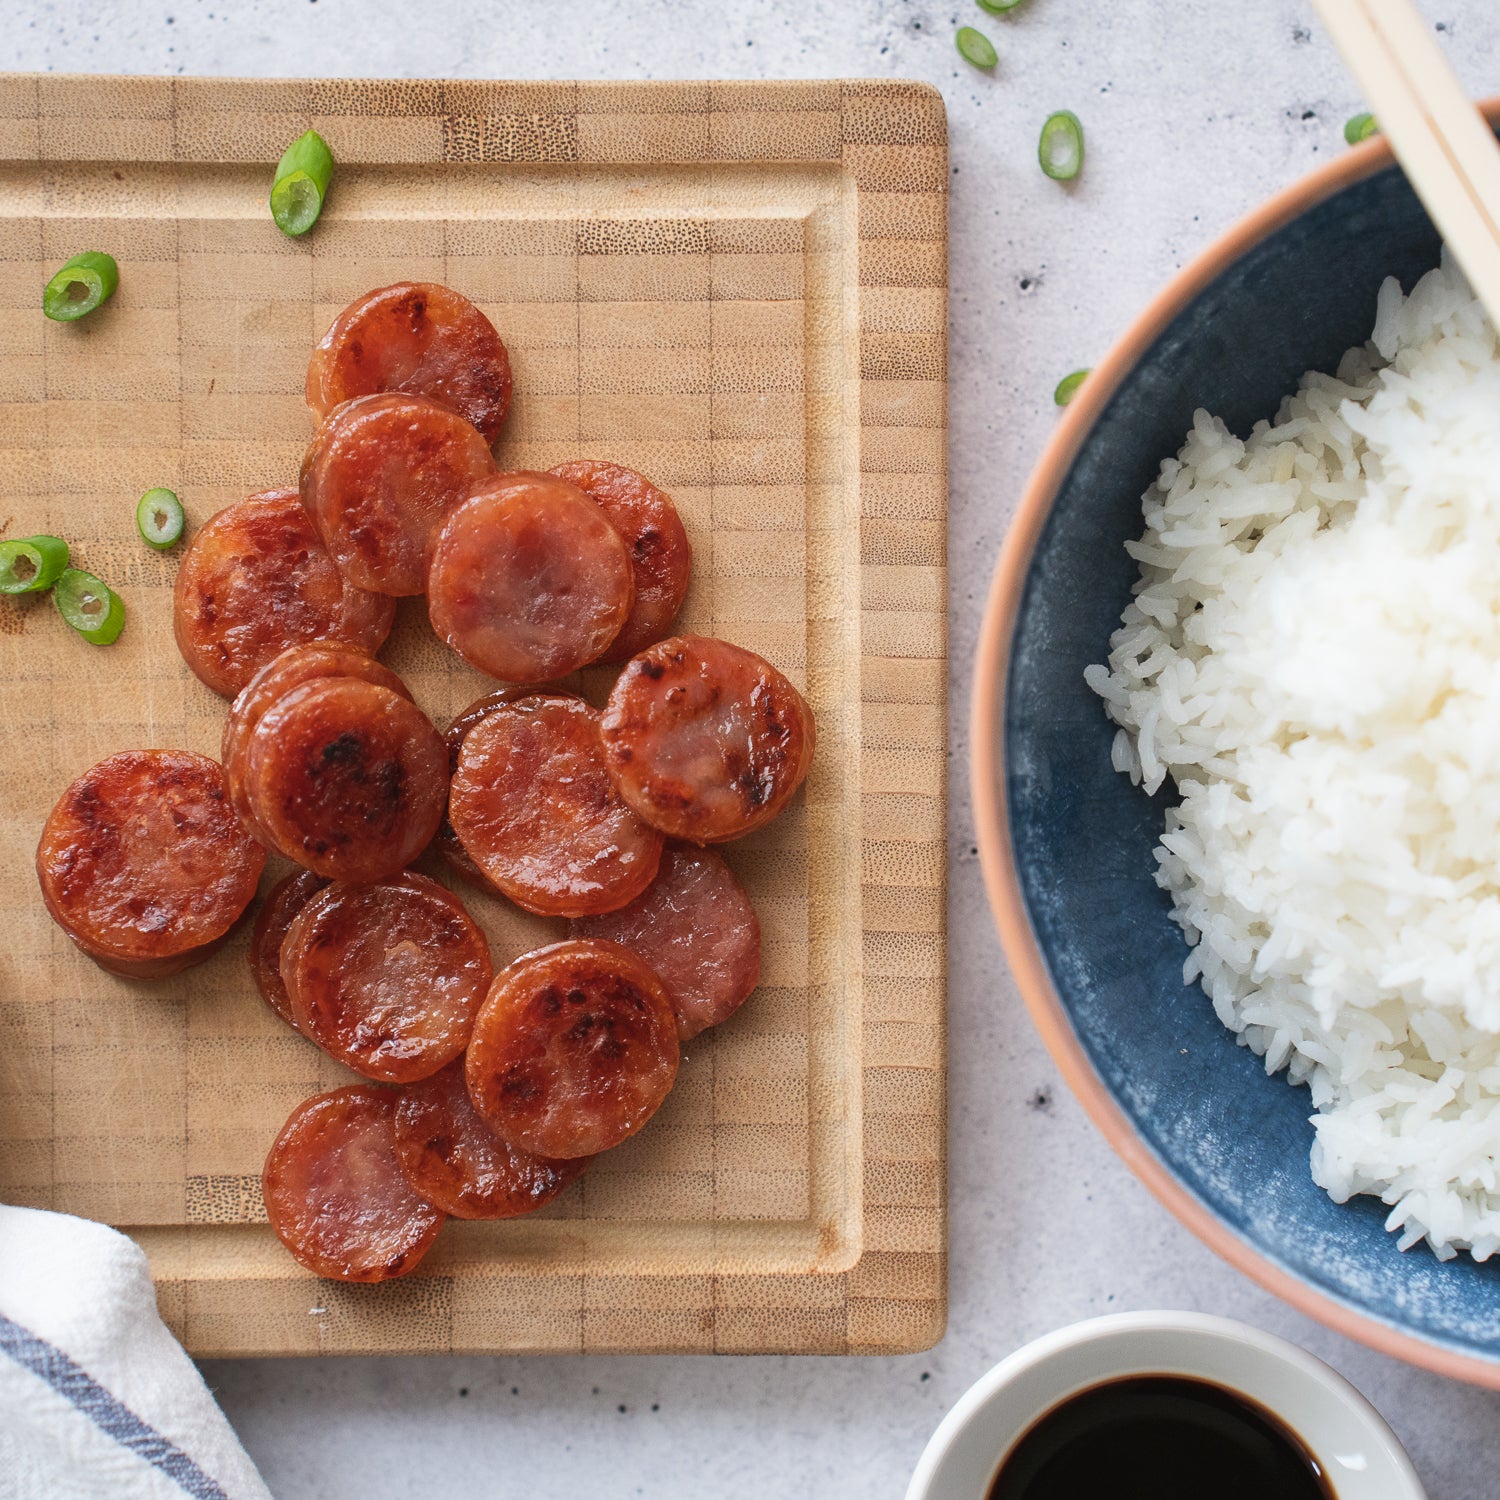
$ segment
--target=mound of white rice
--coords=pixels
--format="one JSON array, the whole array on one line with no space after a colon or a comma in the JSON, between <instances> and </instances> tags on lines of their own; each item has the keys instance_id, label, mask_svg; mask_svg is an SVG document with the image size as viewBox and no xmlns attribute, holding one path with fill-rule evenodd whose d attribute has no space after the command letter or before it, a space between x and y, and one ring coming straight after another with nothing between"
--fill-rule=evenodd
<instances>
[{"instance_id":1,"label":"mound of white rice","mask_svg":"<svg viewBox=\"0 0 1500 1500\"><path fill-rule=\"evenodd\" d=\"M1205 411L1144 498L1145 534L1128 548L1142 575L1104 665L1085 672L1119 726L1113 764L1153 793L1169 777L1179 794L1155 855L1191 949L1184 975L1201 980L1219 1018L1275 1070L1310 1086L1316 1108L1312 1176L1336 1200L1379 1194L1404 1250L1424 1238L1443 1259L1466 1247L1480 1260L1500 1248L1500 445L1500 354L1495 333L1458 270L1445 262L1405 296L1393 279L1380 290L1372 342L1345 355L1336 378L1310 372L1276 417L1241 441Z\"/></svg>"}]
</instances>

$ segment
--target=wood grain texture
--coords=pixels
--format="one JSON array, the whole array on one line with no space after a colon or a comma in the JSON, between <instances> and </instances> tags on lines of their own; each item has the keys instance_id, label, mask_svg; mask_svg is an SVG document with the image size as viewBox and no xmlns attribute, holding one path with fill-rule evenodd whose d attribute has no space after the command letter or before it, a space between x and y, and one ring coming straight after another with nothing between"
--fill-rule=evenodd
<instances>
[{"instance_id":1,"label":"wood grain texture","mask_svg":"<svg viewBox=\"0 0 1500 1500\"><path fill-rule=\"evenodd\" d=\"M437 1350L899 1352L930 1346L946 1315L944 894L946 127L939 95L906 82L555 84L8 77L0 84L0 536L56 531L125 597L130 619L117 646L97 650L70 635L46 601L0 600L0 963L0 1197L118 1223L148 1250L164 1315L195 1355ZM806 791L781 820L725 852L755 899L765 931L764 984L732 1022L690 1044L677 1088L655 1121L539 1216L507 1224L450 1223L416 1276L378 1288L321 1283L296 1267L264 1224L257 1172L290 1107L345 1075L272 1017L253 991L242 933L207 964L152 986L114 981L77 955L42 911L31 863L42 820L69 779L127 745L172 745L216 753L225 707L179 661L169 629L174 558L149 552L133 532L135 497L159 483L182 494L192 526L253 489L292 480L311 429L300 388L311 343L354 295L397 278L447 281L483 306L512 348L518 395L497 455L514 468L599 456L640 468L676 497L696 553L684 625L762 651L802 687L818 715L819 750ZM324 133L341 165L324 219L303 241L283 240L264 207L271 162L309 124ZM433 640L420 601L405 601L385 656L440 725L489 685ZM45 276L85 246L120 260L120 292L100 313L75 325L47 324L38 307ZM464 891L502 961L556 932L555 926ZM586 671L579 685L597 701L610 677Z\"/></svg>"}]
</instances>

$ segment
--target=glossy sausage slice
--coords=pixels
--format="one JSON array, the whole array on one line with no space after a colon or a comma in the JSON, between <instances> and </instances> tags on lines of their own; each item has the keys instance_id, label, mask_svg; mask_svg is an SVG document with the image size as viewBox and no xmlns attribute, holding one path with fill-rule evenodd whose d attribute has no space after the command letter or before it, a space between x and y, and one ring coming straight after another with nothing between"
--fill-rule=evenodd
<instances>
[{"instance_id":1,"label":"glossy sausage slice","mask_svg":"<svg viewBox=\"0 0 1500 1500\"><path fill-rule=\"evenodd\" d=\"M634 603L624 626L601 660L616 665L668 634L688 590L693 556L688 538L672 499L636 471L608 462L582 460L556 466L549 472L578 486L599 505L627 545L634 576Z\"/></svg>"},{"instance_id":2,"label":"glossy sausage slice","mask_svg":"<svg viewBox=\"0 0 1500 1500\"><path fill-rule=\"evenodd\" d=\"M669 835L697 843L712 843L739 837L767 823L783 809L805 777L816 745L813 715L801 695L785 677L760 656L721 640L682 635L652 646L628 662L611 693L600 726L607 768L620 795L642 818Z\"/></svg>"},{"instance_id":3,"label":"glossy sausage slice","mask_svg":"<svg viewBox=\"0 0 1500 1500\"><path fill-rule=\"evenodd\" d=\"M36 868L47 910L79 948L108 971L134 978L165 977L207 957L229 932L253 898L266 856L261 847L240 827L230 805L221 766L208 757L174 749L118 752L93 766L70 785L47 818L37 850Z\"/></svg>"},{"instance_id":4,"label":"glossy sausage slice","mask_svg":"<svg viewBox=\"0 0 1500 1500\"><path fill-rule=\"evenodd\" d=\"M271 1227L299 1263L321 1277L351 1282L378 1282L410 1273L431 1246L446 1216L412 1189L398 1166L395 1148L395 1113L399 1097L394 1091L358 1084L311 1098L295 1108L272 1145L262 1173L263 1198Z\"/></svg>"},{"instance_id":5,"label":"glossy sausage slice","mask_svg":"<svg viewBox=\"0 0 1500 1500\"><path fill-rule=\"evenodd\" d=\"M494 975L487 940L456 896L426 877L408 873L380 885L331 885L306 904L291 924L281 950L280 968L299 1030L331 1056L362 1075L382 1082L405 1083L425 1078L456 1058L466 1048L473 1022Z\"/></svg>"},{"instance_id":6,"label":"glossy sausage slice","mask_svg":"<svg viewBox=\"0 0 1500 1500\"><path fill-rule=\"evenodd\" d=\"M361 396L334 409L323 423L304 457L300 480L302 500L318 532L344 577L360 588L398 597L424 592L431 538L444 517L478 481L495 471L487 440L465 418L425 397L398 392Z\"/></svg>"},{"instance_id":7,"label":"glossy sausage slice","mask_svg":"<svg viewBox=\"0 0 1500 1500\"><path fill-rule=\"evenodd\" d=\"M477 1020L466 1058L466 1077L473 1104L487 1124L511 1144L542 1157L570 1159L598 1154L638 1132L664 1100L676 1077L679 1053L674 1013L661 979L638 957L618 945L597 941L569 941L545 947L516 960L497 977Z\"/></svg>"},{"instance_id":8,"label":"glossy sausage slice","mask_svg":"<svg viewBox=\"0 0 1500 1500\"><path fill-rule=\"evenodd\" d=\"M512 378L507 349L487 317L463 295L438 283L400 283L366 293L340 313L313 351L306 380L306 401L319 420L343 402L369 393L399 391L426 396L464 417L493 443L511 402Z\"/></svg>"},{"instance_id":9,"label":"glossy sausage slice","mask_svg":"<svg viewBox=\"0 0 1500 1500\"><path fill-rule=\"evenodd\" d=\"M289 648L260 669L232 703L222 736L221 757L232 803L248 830L262 838L251 817L244 785L245 762L250 736L268 708L293 688L318 679L330 677L353 677L382 686L409 699L411 695L398 675L359 649L334 642L317 642Z\"/></svg>"},{"instance_id":10,"label":"glossy sausage slice","mask_svg":"<svg viewBox=\"0 0 1500 1500\"><path fill-rule=\"evenodd\" d=\"M343 579L313 527L296 491L268 491L223 509L198 531L181 559L174 590L174 631L180 652L194 673L214 691L232 699L258 670L290 646L314 640L339 641L373 654L386 639L395 613L392 599L358 589Z\"/></svg>"},{"instance_id":11,"label":"glossy sausage slice","mask_svg":"<svg viewBox=\"0 0 1500 1500\"><path fill-rule=\"evenodd\" d=\"M557 679L599 658L617 637L632 607L634 584L626 543L597 506L573 484L545 474L503 473L483 482L446 520L436 539L428 579L429 615L436 634L474 667L504 681L531 684Z\"/></svg>"},{"instance_id":12,"label":"glossy sausage slice","mask_svg":"<svg viewBox=\"0 0 1500 1500\"><path fill-rule=\"evenodd\" d=\"M252 931L248 959L256 985L269 1007L290 1026L300 1031L280 969L282 944L292 923L301 911L329 882L307 870L298 870L284 877L271 891L262 905Z\"/></svg>"},{"instance_id":13,"label":"glossy sausage slice","mask_svg":"<svg viewBox=\"0 0 1500 1500\"><path fill-rule=\"evenodd\" d=\"M472 703L449 724L444 736L449 758L450 779L457 769L461 744L471 728L495 709L525 694L530 689L501 689L483 696ZM434 846L452 870L473 886L492 895L504 895L484 874L461 843L446 812L434 841Z\"/></svg>"},{"instance_id":14,"label":"glossy sausage slice","mask_svg":"<svg viewBox=\"0 0 1500 1500\"><path fill-rule=\"evenodd\" d=\"M517 1149L493 1133L476 1112L468 1095L463 1062L457 1062L404 1090L396 1113L396 1148L398 1161L411 1186L430 1202L455 1217L467 1219L501 1219L530 1213L554 1199L589 1166L589 1158L551 1161Z\"/></svg>"},{"instance_id":15,"label":"glossy sausage slice","mask_svg":"<svg viewBox=\"0 0 1500 1500\"><path fill-rule=\"evenodd\" d=\"M430 841L442 816L447 781L446 752L441 738L417 706L391 689L353 677L317 679L292 689L266 710L250 736L245 757L244 787L251 817L273 849L328 879L373 882L401 871Z\"/></svg>"},{"instance_id":16,"label":"glossy sausage slice","mask_svg":"<svg viewBox=\"0 0 1500 1500\"><path fill-rule=\"evenodd\" d=\"M730 1017L760 981L761 927L749 898L723 859L711 849L668 843L657 876L645 893L618 911L579 919L573 926L576 936L614 941L643 957L664 981L676 1014L679 1039L686 1040Z\"/></svg>"},{"instance_id":17,"label":"glossy sausage slice","mask_svg":"<svg viewBox=\"0 0 1500 1500\"><path fill-rule=\"evenodd\" d=\"M483 875L518 906L541 915L576 916L619 908L643 891L655 874L662 847L662 837L633 813L613 790L599 749L598 712L577 697L535 693L492 707L462 738L449 794L449 819L460 843Z\"/></svg>"}]
</instances>

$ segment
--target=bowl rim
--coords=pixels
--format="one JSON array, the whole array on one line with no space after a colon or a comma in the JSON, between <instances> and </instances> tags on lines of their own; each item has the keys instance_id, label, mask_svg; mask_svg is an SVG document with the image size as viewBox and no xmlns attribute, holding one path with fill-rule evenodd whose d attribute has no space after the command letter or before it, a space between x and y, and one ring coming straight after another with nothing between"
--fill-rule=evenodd
<instances>
[{"instance_id":1,"label":"bowl rim","mask_svg":"<svg viewBox=\"0 0 1500 1500\"><path fill-rule=\"evenodd\" d=\"M1302 1313L1384 1354L1455 1379L1500 1390L1500 1354L1491 1359L1461 1351L1428 1336L1404 1330L1306 1282L1252 1246L1199 1201L1146 1144L1094 1069L1061 1004L1030 922L1012 849L1006 793L1002 724L1013 633L1033 553L1057 495L1086 438L1130 371L1177 315L1230 265L1275 231L1334 194L1395 164L1389 144L1377 135L1347 151L1278 192L1231 227L1173 276L1124 330L1072 399L1026 483L995 565L977 642L971 698L971 789L981 869L991 911L1024 1003L1052 1059L1092 1120L1139 1181L1190 1231L1242 1273ZM1491 125L1500 126L1499 95L1478 105Z\"/></svg>"},{"instance_id":2,"label":"bowl rim","mask_svg":"<svg viewBox=\"0 0 1500 1500\"><path fill-rule=\"evenodd\" d=\"M1041 1375L1079 1349L1097 1349L1102 1356L1104 1372L1082 1383L1071 1377L1053 1378L1053 1394L1022 1421L1013 1424L1017 1435L995 1453L997 1471L1022 1433L1048 1412L1094 1386L1135 1373L1187 1373L1189 1378L1204 1379L1264 1406L1310 1441L1312 1437L1282 1403L1264 1396L1264 1376L1277 1369L1319 1388L1330 1403L1364 1431L1383 1468L1382 1479L1395 1481L1400 1500L1423 1500L1427 1493L1407 1451L1385 1417L1348 1378L1316 1355L1285 1338L1236 1319L1188 1310L1163 1309L1097 1315L1035 1337L980 1375L952 1404L930 1437L911 1476L905 1500L934 1500L945 1464L970 1427L1027 1377ZM1237 1377L1202 1374L1205 1348L1218 1352L1247 1351ZM1178 1352L1170 1358L1147 1357L1136 1349L1169 1340ZM1324 1433L1317 1444L1325 1458Z\"/></svg>"}]
</instances>

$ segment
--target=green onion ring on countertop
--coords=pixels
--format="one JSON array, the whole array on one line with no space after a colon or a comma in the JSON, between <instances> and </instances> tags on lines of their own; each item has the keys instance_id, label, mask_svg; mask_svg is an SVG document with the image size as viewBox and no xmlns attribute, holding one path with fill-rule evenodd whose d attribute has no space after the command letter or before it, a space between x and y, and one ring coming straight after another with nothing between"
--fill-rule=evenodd
<instances>
[{"instance_id":1,"label":"green onion ring on countertop","mask_svg":"<svg viewBox=\"0 0 1500 1500\"><path fill-rule=\"evenodd\" d=\"M974 66L986 69L992 68L998 63L998 53L989 39L982 33L972 27L960 27L956 33L955 42L958 51L963 58Z\"/></svg>"},{"instance_id":2,"label":"green onion ring on countertop","mask_svg":"<svg viewBox=\"0 0 1500 1500\"><path fill-rule=\"evenodd\" d=\"M1054 401L1059 407L1068 405L1078 389L1091 372L1091 368L1083 368L1071 372L1061 379L1054 390Z\"/></svg>"},{"instance_id":3,"label":"green onion ring on countertop","mask_svg":"<svg viewBox=\"0 0 1500 1500\"><path fill-rule=\"evenodd\" d=\"M1052 113L1043 124L1039 140L1038 157L1042 170L1050 178L1064 181L1076 178L1082 167L1084 156L1084 138L1082 124L1073 112L1065 110Z\"/></svg>"}]
</instances>

